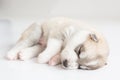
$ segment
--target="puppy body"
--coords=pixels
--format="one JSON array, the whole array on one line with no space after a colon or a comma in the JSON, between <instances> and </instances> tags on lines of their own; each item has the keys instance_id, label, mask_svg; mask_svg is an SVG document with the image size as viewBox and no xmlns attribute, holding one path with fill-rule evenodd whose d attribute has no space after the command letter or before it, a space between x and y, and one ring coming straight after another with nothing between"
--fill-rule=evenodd
<instances>
[{"instance_id":1,"label":"puppy body","mask_svg":"<svg viewBox=\"0 0 120 80\"><path fill-rule=\"evenodd\" d=\"M57 63L62 62L60 63L64 64L64 62L68 65L67 66L63 65L63 67L69 69L77 69L80 64L81 68L90 69L96 69L103 66L106 62L106 61L108 54L108 47L106 42L103 36L95 30L87 27L90 27L84 24L83 24L79 21L74 20L66 18L55 18L47 21L40 25L34 24L33 24L23 33L21 37L16 44L14 48L9 51L7 55L7 58L11 60L18 59L25 60L33 57L38 55L38 62L41 63L45 63L47 62L54 56L58 53L60 53L60 58L56 57L56 58L60 59ZM76 47L81 47L79 46L84 45L85 51L82 51L79 56L77 52L75 52ZM96 36L91 36L89 35L93 34ZM96 40L97 37L98 43ZM67 59L67 62L65 62L66 61Z\"/></svg>"}]
</instances>

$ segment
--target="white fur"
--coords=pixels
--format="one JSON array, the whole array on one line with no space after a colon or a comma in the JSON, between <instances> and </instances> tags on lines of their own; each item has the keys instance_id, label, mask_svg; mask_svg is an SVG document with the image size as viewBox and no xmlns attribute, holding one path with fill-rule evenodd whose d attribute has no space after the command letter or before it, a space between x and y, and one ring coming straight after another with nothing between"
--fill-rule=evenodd
<instances>
[{"instance_id":1,"label":"white fur","mask_svg":"<svg viewBox=\"0 0 120 80\"><path fill-rule=\"evenodd\" d=\"M72 39L68 41L66 45L66 48L70 49L74 49L79 45L77 44L81 44L86 41L86 40L90 33L90 31L83 30L79 30L81 31L78 31L75 33L74 34L71 38Z\"/></svg>"},{"instance_id":2,"label":"white fur","mask_svg":"<svg viewBox=\"0 0 120 80\"><path fill-rule=\"evenodd\" d=\"M48 39L47 47L46 48L43 52L39 54L38 58L38 62L41 63L45 63L49 61L52 57L60 51L62 45L62 41L52 38ZM48 54L49 52L49 56Z\"/></svg>"},{"instance_id":3,"label":"white fur","mask_svg":"<svg viewBox=\"0 0 120 80\"><path fill-rule=\"evenodd\" d=\"M22 60L26 60L34 57L38 55L38 52L39 54L42 50L41 51L41 46L40 45L36 45L28 48L26 48L20 51L18 55L21 61Z\"/></svg>"},{"instance_id":4,"label":"white fur","mask_svg":"<svg viewBox=\"0 0 120 80\"><path fill-rule=\"evenodd\" d=\"M94 60L96 61L91 61L85 64L85 65L90 66L95 66L98 62L98 60Z\"/></svg>"},{"instance_id":5,"label":"white fur","mask_svg":"<svg viewBox=\"0 0 120 80\"><path fill-rule=\"evenodd\" d=\"M24 51L22 51L22 50L26 48L30 47L38 42L42 32L41 31L39 28L39 25L38 25L35 23L33 24L23 33L21 37L13 48L7 53L6 57L11 60L16 60L19 56L18 56L20 52L20 55L22 55L22 53L21 52L25 52L26 53L25 49ZM33 29L32 31L30 30ZM28 53L28 50L27 51Z\"/></svg>"},{"instance_id":6,"label":"white fur","mask_svg":"<svg viewBox=\"0 0 120 80\"><path fill-rule=\"evenodd\" d=\"M90 69L86 66L79 66L83 69L88 70Z\"/></svg>"},{"instance_id":7,"label":"white fur","mask_svg":"<svg viewBox=\"0 0 120 80\"><path fill-rule=\"evenodd\" d=\"M20 42L16 44L16 46L7 53L7 58L11 60L14 60L18 58L18 55L21 50L25 48L27 48L27 46L28 46L33 43L29 43L29 40L25 40L25 41Z\"/></svg>"}]
</instances>

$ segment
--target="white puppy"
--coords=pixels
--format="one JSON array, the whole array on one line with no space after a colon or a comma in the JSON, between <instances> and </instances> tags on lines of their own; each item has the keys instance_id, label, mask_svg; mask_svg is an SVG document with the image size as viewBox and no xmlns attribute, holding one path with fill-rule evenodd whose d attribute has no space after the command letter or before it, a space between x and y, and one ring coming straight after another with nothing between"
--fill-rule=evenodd
<instances>
[{"instance_id":1,"label":"white puppy","mask_svg":"<svg viewBox=\"0 0 120 80\"><path fill-rule=\"evenodd\" d=\"M33 57L38 56L38 62L41 63L45 63L49 62L52 66L61 62L63 67L63 68L70 69L75 69L79 68L86 69L96 69L106 64L106 62L108 55L109 50L108 47L107 43L104 38L100 33L95 30L92 29L88 26L84 24L83 24L79 21L66 18L54 18L47 21L46 21L40 25L35 24L35 23L30 26L22 35L16 44L14 48L13 48L7 53L6 57L11 60L15 60L17 59L24 60L29 59ZM55 64L54 62L55 59ZM56 55L58 56L55 56ZM53 57L54 56L56 57ZM51 59L52 58L54 59Z\"/></svg>"}]
</instances>

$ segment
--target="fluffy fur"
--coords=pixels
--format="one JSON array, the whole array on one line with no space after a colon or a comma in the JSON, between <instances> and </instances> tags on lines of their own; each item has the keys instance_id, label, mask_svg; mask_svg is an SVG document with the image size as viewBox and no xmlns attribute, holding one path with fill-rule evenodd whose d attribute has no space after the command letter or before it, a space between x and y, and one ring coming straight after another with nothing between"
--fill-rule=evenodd
<instances>
[{"instance_id":1,"label":"fluffy fur","mask_svg":"<svg viewBox=\"0 0 120 80\"><path fill-rule=\"evenodd\" d=\"M61 63L62 63L62 67L66 69L75 69L79 68L86 69L96 69L101 67L105 65L107 60L109 49L108 50L108 45L105 39L102 34L101 34L87 25L82 23L82 22L76 20L65 18L54 18L47 21L46 21L40 25L39 25L35 23L31 25L28 29L24 31L20 38L17 42L15 46L7 53L6 57L10 60L14 60L18 59L22 60L26 60L36 56L38 56L37 59L39 63L47 63L47 62L51 65L55 65Z\"/></svg>"}]
</instances>

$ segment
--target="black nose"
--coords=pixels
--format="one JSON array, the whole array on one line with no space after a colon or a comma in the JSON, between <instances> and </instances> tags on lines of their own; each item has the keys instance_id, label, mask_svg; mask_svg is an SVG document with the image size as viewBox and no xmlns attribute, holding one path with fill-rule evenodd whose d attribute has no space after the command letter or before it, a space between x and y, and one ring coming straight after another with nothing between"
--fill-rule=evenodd
<instances>
[{"instance_id":1,"label":"black nose","mask_svg":"<svg viewBox=\"0 0 120 80\"><path fill-rule=\"evenodd\" d=\"M78 69L82 69L81 66L78 66Z\"/></svg>"},{"instance_id":2,"label":"black nose","mask_svg":"<svg viewBox=\"0 0 120 80\"><path fill-rule=\"evenodd\" d=\"M78 69L82 69L80 64L79 66L78 64Z\"/></svg>"},{"instance_id":3,"label":"black nose","mask_svg":"<svg viewBox=\"0 0 120 80\"><path fill-rule=\"evenodd\" d=\"M66 67L68 66L68 61L66 60L63 61L63 66Z\"/></svg>"}]
</instances>

